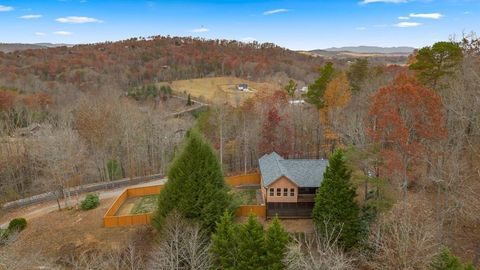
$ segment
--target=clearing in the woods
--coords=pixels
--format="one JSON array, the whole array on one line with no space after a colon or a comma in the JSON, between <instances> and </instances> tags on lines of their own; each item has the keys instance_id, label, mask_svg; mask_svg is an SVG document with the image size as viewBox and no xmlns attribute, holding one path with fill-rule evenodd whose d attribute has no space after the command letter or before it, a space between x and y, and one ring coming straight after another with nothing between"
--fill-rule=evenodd
<instances>
[{"instance_id":1,"label":"clearing in the woods","mask_svg":"<svg viewBox=\"0 0 480 270\"><path fill-rule=\"evenodd\" d=\"M211 102L224 102L226 101L233 105L239 104L259 91L270 91L276 88L276 85L269 83L260 83L234 77L212 77L206 78L172 81L171 86L176 92L190 94L194 97L202 99ZM248 87L248 91L241 91L237 89L237 85L246 83Z\"/></svg>"}]
</instances>

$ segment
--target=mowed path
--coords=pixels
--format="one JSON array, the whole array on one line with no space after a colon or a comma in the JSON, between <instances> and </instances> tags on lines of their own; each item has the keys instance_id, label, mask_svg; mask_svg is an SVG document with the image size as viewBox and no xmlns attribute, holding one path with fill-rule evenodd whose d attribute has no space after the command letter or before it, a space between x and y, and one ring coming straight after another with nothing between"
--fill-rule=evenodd
<instances>
[{"instance_id":1,"label":"mowed path","mask_svg":"<svg viewBox=\"0 0 480 270\"><path fill-rule=\"evenodd\" d=\"M16 209L9 211L0 217L0 228L6 228L10 220L17 217L22 217L28 220L40 217L48 213L58 210L58 206L56 201L50 201L37 204ZM101 200L113 198L119 196L124 189L132 187L137 187L157 185L163 184L166 182L166 178L155 180L148 182L124 187L115 189L97 191ZM85 195L86 194L82 194L78 197L80 201L84 199ZM75 196L72 196L71 203L76 203L76 199ZM63 200L60 202L62 207L64 207L64 203Z\"/></svg>"}]
</instances>

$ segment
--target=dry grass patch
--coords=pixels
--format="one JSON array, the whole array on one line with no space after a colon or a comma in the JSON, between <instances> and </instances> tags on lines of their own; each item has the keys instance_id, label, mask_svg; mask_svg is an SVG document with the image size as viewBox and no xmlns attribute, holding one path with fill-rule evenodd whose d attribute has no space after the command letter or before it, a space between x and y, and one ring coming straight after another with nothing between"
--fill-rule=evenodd
<instances>
[{"instance_id":1,"label":"dry grass patch","mask_svg":"<svg viewBox=\"0 0 480 270\"><path fill-rule=\"evenodd\" d=\"M260 83L234 77L215 77L211 78L206 78L172 81L171 86L175 91L188 93L197 98L201 98L211 102L221 101L225 100L234 105L241 103L246 99L253 96L257 91L271 91L276 89L276 85L269 83ZM236 84L246 83L253 92L244 92L236 90Z\"/></svg>"},{"instance_id":2,"label":"dry grass patch","mask_svg":"<svg viewBox=\"0 0 480 270\"><path fill-rule=\"evenodd\" d=\"M48 261L55 261L62 256L71 251L89 249L93 248L103 250L116 250L126 248L132 235L136 233L137 228L103 228L103 216L107 209L113 201L113 199L102 200L99 207L90 211L72 210L55 211L44 215L40 218L34 218L28 221L28 225L25 230L21 232L15 242L4 248L3 252L20 257L29 258L34 254L36 258L42 258L41 262Z\"/></svg>"}]
</instances>

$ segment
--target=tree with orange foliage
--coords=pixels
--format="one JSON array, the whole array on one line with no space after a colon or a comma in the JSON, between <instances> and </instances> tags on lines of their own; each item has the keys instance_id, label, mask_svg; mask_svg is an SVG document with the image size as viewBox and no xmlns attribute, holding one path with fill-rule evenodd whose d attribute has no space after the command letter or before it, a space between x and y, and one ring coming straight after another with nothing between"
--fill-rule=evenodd
<instances>
[{"instance_id":1,"label":"tree with orange foliage","mask_svg":"<svg viewBox=\"0 0 480 270\"><path fill-rule=\"evenodd\" d=\"M442 109L443 105L440 96L431 89L422 85L412 77L401 73L391 84L378 90L374 96L369 112L371 119L371 125L369 129L369 133L373 140L381 145L381 155L384 160L387 171L391 172L401 179L401 184L404 200L406 200L407 190L411 180L419 171L420 163L423 157L434 156L434 150L429 148L429 144L442 140L446 135L446 131Z\"/></svg>"},{"instance_id":2,"label":"tree with orange foliage","mask_svg":"<svg viewBox=\"0 0 480 270\"><path fill-rule=\"evenodd\" d=\"M343 72L327 84L327 87L323 97L327 107L331 108L336 107L342 107L348 104L350 100L351 96L351 92L349 82L346 74Z\"/></svg>"},{"instance_id":3,"label":"tree with orange foliage","mask_svg":"<svg viewBox=\"0 0 480 270\"><path fill-rule=\"evenodd\" d=\"M347 105L351 98L351 89L346 72L342 72L328 83L325 92L323 96L325 107L319 109L320 119L321 123L326 126L325 131L325 140L332 142L332 152L334 149L334 144L338 139L338 135L334 132L330 126L330 121L337 121L340 119L330 119L332 114L338 109Z\"/></svg>"}]
</instances>

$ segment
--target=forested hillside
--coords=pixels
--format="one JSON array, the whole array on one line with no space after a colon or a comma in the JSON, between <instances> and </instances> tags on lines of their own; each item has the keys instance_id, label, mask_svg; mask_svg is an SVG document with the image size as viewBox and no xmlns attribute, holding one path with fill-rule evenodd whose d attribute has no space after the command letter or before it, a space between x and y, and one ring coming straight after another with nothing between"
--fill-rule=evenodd
<instances>
[{"instance_id":1,"label":"forested hillside","mask_svg":"<svg viewBox=\"0 0 480 270\"><path fill-rule=\"evenodd\" d=\"M0 203L48 191L57 191L57 197L65 197L65 209L73 206L67 188L87 183L160 173L173 179L160 196L154 223L157 232L138 230L143 240L116 249L91 247L85 252L75 246L67 256L58 242L57 250L45 255L41 264L94 269L107 269L120 264L136 265L136 269L178 268L198 262L196 269L261 269L267 265L271 269L470 269L480 261L480 114L480 40L472 35L458 41L438 42L413 52L406 65L385 65L365 57L349 62L334 59L330 61L287 50L271 44L247 44L235 41L158 37L117 42L23 51L0 55ZM237 207L221 176L257 170L259 157L273 151L289 159L330 159L316 196L310 231L288 234L276 217L265 229L253 214L243 223L233 219L228 211ZM172 88L175 80L225 75L283 86L261 91L252 91L245 98L231 101L227 95L217 95L204 106L189 94ZM17 262L19 255L14 252L0 252L10 262ZM19 249L14 240L7 251ZM202 110L184 113L199 104ZM17 241L30 248L24 237ZM39 258L27 258L29 264Z\"/></svg>"},{"instance_id":2,"label":"forested hillside","mask_svg":"<svg viewBox=\"0 0 480 270\"><path fill-rule=\"evenodd\" d=\"M246 43L230 40L208 40L185 37L168 37L157 36L148 38L134 38L122 41L36 50L17 51L12 53L0 53L0 85L19 89L26 91L53 90L57 91L102 89L106 87L105 81L111 87L125 90L129 87L151 82L229 75L257 80L264 80L278 75L308 82L314 78L316 69L323 63L322 59L301 54L282 48L270 43Z\"/></svg>"}]
</instances>

